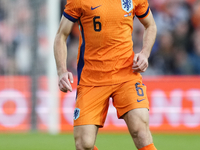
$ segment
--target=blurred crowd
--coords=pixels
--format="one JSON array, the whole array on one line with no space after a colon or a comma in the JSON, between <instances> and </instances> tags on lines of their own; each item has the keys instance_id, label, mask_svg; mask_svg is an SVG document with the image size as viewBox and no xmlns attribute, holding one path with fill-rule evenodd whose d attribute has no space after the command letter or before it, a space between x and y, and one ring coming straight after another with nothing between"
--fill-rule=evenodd
<instances>
[{"instance_id":1,"label":"blurred crowd","mask_svg":"<svg viewBox=\"0 0 200 150\"><path fill-rule=\"evenodd\" d=\"M0 75L31 75L32 71L33 62L37 64L37 74L45 74L46 67L46 63L48 50L47 31L45 30L46 26L46 4L45 0L40 2L38 6L39 8L39 14L38 18L39 22L38 27L38 49L36 49L38 58L37 57L37 62L33 56L34 52L33 51L33 39L34 25L33 21L34 13L32 5L35 1L27 0L0 0Z\"/></svg>"},{"instance_id":2,"label":"blurred crowd","mask_svg":"<svg viewBox=\"0 0 200 150\"><path fill-rule=\"evenodd\" d=\"M157 38L150 57L149 60L149 67L143 75L200 75L200 0L148 0L156 22L158 30ZM31 45L32 25L32 9L30 3L31 0L17 0L13 1L9 0L0 0L0 75L26 75L31 73L31 65L33 61ZM39 44L37 52L38 56L38 74L46 74L48 50L48 44L46 26L46 5L45 0L40 5L38 32L38 40ZM78 45L79 32L78 25L75 24L67 42L68 48L68 69L76 74L76 60ZM144 29L136 17L135 16L133 36L134 46L134 51L139 52L142 46L142 37ZM66 0L61 0L61 14L62 14Z\"/></svg>"},{"instance_id":3,"label":"blurred crowd","mask_svg":"<svg viewBox=\"0 0 200 150\"><path fill-rule=\"evenodd\" d=\"M151 0L150 3L158 29L158 35L149 60L150 64L147 74L182 75L195 75L200 74L200 0L175 0L177 1L169 0Z\"/></svg>"}]
</instances>

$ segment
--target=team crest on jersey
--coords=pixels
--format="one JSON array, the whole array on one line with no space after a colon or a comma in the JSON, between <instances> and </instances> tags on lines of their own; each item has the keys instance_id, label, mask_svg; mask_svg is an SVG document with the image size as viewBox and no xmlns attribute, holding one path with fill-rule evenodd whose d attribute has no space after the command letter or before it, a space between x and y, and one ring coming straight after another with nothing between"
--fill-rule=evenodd
<instances>
[{"instance_id":1,"label":"team crest on jersey","mask_svg":"<svg viewBox=\"0 0 200 150\"><path fill-rule=\"evenodd\" d=\"M74 120L78 119L80 115L80 109L79 108L75 108L74 113Z\"/></svg>"},{"instance_id":2,"label":"team crest on jersey","mask_svg":"<svg viewBox=\"0 0 200 150\"><path fill-rule=\"evenodd\" d=\"M122 8L122 9L128 13L129 12L133 9L133 5L132 0L121 0Z\"/></svg>"}]
</instances>

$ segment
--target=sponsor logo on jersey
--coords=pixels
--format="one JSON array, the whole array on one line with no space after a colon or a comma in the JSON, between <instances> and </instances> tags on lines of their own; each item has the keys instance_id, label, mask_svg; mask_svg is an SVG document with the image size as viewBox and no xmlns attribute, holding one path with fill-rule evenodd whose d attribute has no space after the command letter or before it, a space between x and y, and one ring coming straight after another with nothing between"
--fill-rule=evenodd
<instances>
[{"instance_id":1,"label":"sponsor logo on jersey","mask_svg":"<svg viewBox=\"0 0 200 150\"><path fill-rule=\"evenodd\" d=\"M99 6L93 7L91 7L91 10L95 10L97 8L101 6L100 4Z\"/></svg>"},{"instance_id":2,"label":"sponsor logo on jersey","mask_svg":"<svg viewBox=\"0 0 200 150\"><path fill-rule=\"evenodd\" d=\"M79 118L80 114L80 109L79 108L75 108L74 113L74 120L77 120Z\"/></svg>"},{"instance_id":3,"label":"sponsor logo on jersey","mask_svg":"<svg viewBox=\"0 0 200 150\"><path fill-rule=\"evenodd\" d=\"M133 9L133 5L132 0L121 0L122 8L122 9L128 13L129 12Z\"/></svg>"},{"instance_id":4,"label":"sponsor logo on jersey","mask_svg":"<svg viewBox=\"0 0 200 150\"><path fill-rule=\"evenodd\" d=\"M139 99L141 100L137 99L137 102L141 102L145 100L146 99Z\"/></svg>"}]
</instances>

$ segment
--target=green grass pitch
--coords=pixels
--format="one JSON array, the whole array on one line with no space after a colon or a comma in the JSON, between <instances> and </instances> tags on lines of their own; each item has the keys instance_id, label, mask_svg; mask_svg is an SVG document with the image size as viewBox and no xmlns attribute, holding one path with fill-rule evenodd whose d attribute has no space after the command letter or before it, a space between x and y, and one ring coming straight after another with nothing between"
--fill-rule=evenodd
<instances>
[{"instance_id":1,"label":"green grass pitch","mask_svg":"<svg viewBox=\"0 0 200 150\"><path fill-rule=\"evenodd\" d=\"M37 133L29 133L25 134L0 134L0 150L75 150L74 145L73 135L71 134L65 134L53 135ZM153 134L154 142L158 150L200 150L200 134ZM99 133L97 137L97 139L96 144L99 149L100 150L136 150L136 149L129 134L125 133Z\"/></svg>"}]
</instances>

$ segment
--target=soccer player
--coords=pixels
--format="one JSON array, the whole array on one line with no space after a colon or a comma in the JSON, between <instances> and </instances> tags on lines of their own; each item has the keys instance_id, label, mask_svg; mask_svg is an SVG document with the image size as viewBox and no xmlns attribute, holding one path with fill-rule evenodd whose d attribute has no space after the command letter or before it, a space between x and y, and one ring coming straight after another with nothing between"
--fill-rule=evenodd
<instances>
[{"instance_id":1,"label":"soccer player","mask_svg":"<svg viewBox=\"0 0 200 150\"><path fill-rule=\"evenodd\" d=\"M67 70L66 66L67 52L66 42L75 21L79 23L81 32L78 51L77 66L78 80L76 106L74 112L74 134L76 150L97 150L95 143L98 128L103 127L107 113L109 104L109 98L112 97L114 106L117 110L118 119L124 119L128 127L130 133L138 150L156 150L152 138L149 128L149 112L148 114L149 104L146 92L146 86L142 82L142 78L139 72L144 72L148 66L148 59L153 45L155 41L157 29L147 0L67 0L67 2L54 43L54 53L57 66L57 70L59 78L59 87L62 92L72 91L71 83L73 82L73 74ZM145 29L143 39L143 45L140 52L135 54L133 50L133 43L132 39L133 23L134 17L138 17Z\"/></svg>"}]
</instances>

